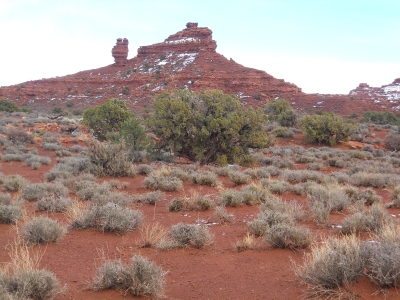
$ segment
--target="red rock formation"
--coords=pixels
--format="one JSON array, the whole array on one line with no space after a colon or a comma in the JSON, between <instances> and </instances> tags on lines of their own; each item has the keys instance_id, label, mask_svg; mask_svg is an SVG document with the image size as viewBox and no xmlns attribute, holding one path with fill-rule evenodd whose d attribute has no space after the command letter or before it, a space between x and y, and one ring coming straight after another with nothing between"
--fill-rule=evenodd
<instances>
[{"instance_id":1,"label":"red rock formation","mask_svg":"<svg viewBox=\"0 0 400 300\"><path fill-rule=\"evenodd\" d=\"M50 108L54 105L64 107L68 101L74 103L74 108L84 108L105 102L107 98L115 97L125 100L128 106L140 112L144 106L150 106L152 96L163 91L179 88L187 88L197 92L208 89L220 89L226 93L238 95L243 103L257 107L262 106L268 101L278 97L284 98L291 102L295 108L305 111L321 110L347 114L354 112L362 112L367 109L382 109L380 105L375 103L367 93L346 95L335 95L305 94L294 84L277 79L263 71L245 67L235 62L232 58L228 59L216 52L217 43L212 39L212 31L205 27L198 27L198 23L187 23L186 28L170 36L161 43L139 47L137 56L127 61L128 45L128 40L117 39L117 44L112 51L116 64L97 69L85 71L63 77L31 81L18 85L0 88L0 98L7 98L16 100L19 105L25 104L31 107L46 107ZM367 84L362 84L356 90L364 90L369 88ZM392 85L397 89L400 84L400 79L396 79Z\"/></svg>"},{"instance_id":2,"label":"red rock formation","mask_svg":"<svg viewBox=\"0 0 400 300\"><path fill-rule=\"evenodd\" d=\"M119 67L123 67L126 66L127 62L128 50L129 52L128 45L128 39L124 38L125 39L119 38L118 37L116 45L112 48L112 57L113 55L115 61L115 65Z\"/></svg>"}]
</instances>

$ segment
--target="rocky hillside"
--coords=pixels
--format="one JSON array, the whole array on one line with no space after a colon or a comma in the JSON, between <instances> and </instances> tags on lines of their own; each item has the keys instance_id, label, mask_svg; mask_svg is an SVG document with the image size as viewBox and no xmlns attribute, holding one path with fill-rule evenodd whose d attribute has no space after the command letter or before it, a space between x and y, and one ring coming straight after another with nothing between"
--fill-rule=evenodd
<instances>
[{"instance_id":1,"label":"rocky hillside","mask_svg":"<svg viewBox=\"0 0 400 300\"><path fill-rule=\"evenodd\" d=\"M272 99L279 97L289 100L296 108L307 111L318 110L329 110L345 114L368 106L375 110L382 106L374 102L368 93L358 93L356 98L352 95L339 95L305 94L295 84L285 82L281 79L277 79L263 71L245 67L231 59L226 58L216 52L217 44L212 38L212 31L206 27L198 27L198 23L187 23L186 28L170 36L162 42L148 46L141 46L137 51L137 56L131 59L127 59L129 43L127 39L117 39L117 43L112 49L112 54L115 60L114 64L104 67L61 77L31 81L7 87L0 87L0 98L7 98L15 100L19 105L26 105L32 107L50 109L55 106L64 107L69 103L73 103L75 108L84 108L103 103L107 98L116 97L125 100L128 106L135 110L140 111L149 106L152 96L163 91L179 88L186 88L196 91L211 89L220 89L229 94L237 94L244 103L257 107L261 106Z\"/></svg>"}]
</instances>

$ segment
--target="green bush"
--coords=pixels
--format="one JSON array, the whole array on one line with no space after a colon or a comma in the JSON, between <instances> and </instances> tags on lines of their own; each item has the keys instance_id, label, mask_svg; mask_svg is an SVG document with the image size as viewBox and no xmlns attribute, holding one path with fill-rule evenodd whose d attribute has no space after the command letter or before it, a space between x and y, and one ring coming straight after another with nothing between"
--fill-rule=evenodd
<instances>
[{"instance_id":1,"label":"green bush","mask_svg":"<svg viewBox=\"0 0 400 300\"><path fill-rule=\"evenodd\" d=\"M396 125L400 123L400 119L398 115L396 115L392 112L374 111L368 111L364 113L364 116L361 122L372 123L384 125L387 124Z\"/></svg>"},{"instance_id":2,"label":"green bush","mask_svg":"<svg viewBox=\"0 0 400 300\"><path fill-rule=\"evenodd\" d=\"M305 133L307 141L313 143L331 145L331 146L336 144L340 141L344 141L348 139L352 133L356 128L355 123L351 120L344 120L339 116L332 113L323 113L320 115L306 115L301 118L300 123L302 128Z\"/></svg>"},{"instance_id":3,"label":"green bush","mask_svg":"<svg viewBox=\"0 0 400 300\"><path fill-rule=\"evenodd\" d=\"M0 102L0 111L9 112L9 113L14 112L24 111L22 109L18 107L14 101L7 99L1 99Z\"/></svg>"},{"instance_id":4,"label":"green bush","mask_svg":"<svg viewBox=\"0 0 400 300\"><path fill-rule=\"evenodd\" d=\"M132 114L127 107L125 101L120 100L113 98L108 100L103 104L99 106L90 108L84 111L83 118L83 124L87 126L93 130L95 135L101 138L105 139L109 138L112 132L119 132L124 122L131 118Z\"/></svg>"},{"instance_id":5,"label":"green bush","mask_svg":"<svg viewBox=\"0 0 400 300\"><path fill-rule=\"evenodd\" d=\"M292 107L289 102L283 99L277 99L270 102L266 105L265 111L268 115L269 120L272 121L277 122L282 126L288 127L292 127L296 125L297 121L298 118L297 113Z\"/></svg>"},{"instance_id":6,"label":"green bush","mask_svg":"<svg viewBox=\"0 0 400 300\"><path fill-rule=\"evenodd\" d=\"M113 288L118 290L122 290L125 294L131 293L135 296L149 296L156 299L162 296L164 287L164 276L167 274L159 266L140 255L135 255L131 260L130 264L125 265L120 260L106 261L97 271L97 275L95 276L93 286L95 290L99 291Z\"/></svg>"},{"instance_id":7,"label":"green bush","mask_svg":"<svg viewBox=\"0 0 400 300\"><path fill-rule=\"evenodd\" d=\"M210 91L197 94L188 90L176 90L171 93L162 93L154 97L154 106L155 112L148 121L149 126L160 140L157 144L158 148L171 149L177 155L185 157L193 161L198 161L205 163L216 160L224 154L230 163L248 154L248 148L262 148L267 143L262 125L266 119L264 114L260 111L245 107L236 96L227 95L220 91Z\"/></svg>"},{"instance_id":8,"label":"green bush","mask_svg":"<svg viewBox=\"0 0 400 300\"><path fill-rule=\"evenodd\" d=\"M127 147L129 151L130 157L134 162L138 162L142 161L145 155L143 152L149 149L151 145L151 139L147 136L145 131L139 120L135 116L131 116L131 117L122 123L118 135L116 136L117 140L124 140Z\"/></svg>"}]
</instances>

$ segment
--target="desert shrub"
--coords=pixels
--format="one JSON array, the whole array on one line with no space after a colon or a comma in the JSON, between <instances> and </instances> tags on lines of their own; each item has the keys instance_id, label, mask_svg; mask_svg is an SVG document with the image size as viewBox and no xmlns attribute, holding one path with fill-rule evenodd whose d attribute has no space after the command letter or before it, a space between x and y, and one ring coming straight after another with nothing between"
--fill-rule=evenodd
<instances>
[{"instance_id":1,"label":"desert shrub","mask_svg":"<svg viewBox=\"0 0 400 300\"><path fill-rule=\"evenodd\" d=\"M46 165L50 164L51 160L49 157L44 156L44 157L36 155L33 155L31 156L25 160L26 164L30 166L34 169L36 169L41 166L40 165L44 164Z\"/></svg>"},{"instance_id":2,"label":"desert shrub","mask_svg":"<svg viewBox=\"0 0 400 300\"><path fill-rule=\"evenodd\" d=\"M189 176L190 181L195 184L202 185L217 186L218 184L217 175L214 173L210 171L194 171L196 172L192 172Z\"/></svg>"},{"instance_id":3,"label":"desert shrub","mask_svg":"<svg viewBox=\"0 0 400 300\"><path fill-rule=\"evenodd\" d=\"M378 204L373 204L368 212L364 209L363 209L354 213L354 214L347 216L343 219L342 224L341 232L345 234L349 234L358 233L362 231L368 231L378 233L382 230L383 227L394 223L387 213L384 207Z\"/></svg>"},{"instance_id":4,"label":"desert shrub","mask_svg":"<svg viewBox=\"0 0 400 300\"><path fill-rule=\"evenodd\" d=\"M59 197L63 197L67 195L68 194L68 190L66 187L59 183L32 183L34 184L29 184L22 188L21 195L22 198L27 201L37 200L46 196L53 195Z\"/></svg>"},{"instance_id":5,"label":"desert shrub","mask_svg":"<svg viewBox=\"0 0 400 300\"><path fill-rule=\"evenodd\" d=\"M296 125L298 117L295 109L293 109L289 102L283 99L276 99L266 104L265 111L268 115L270 121L278 122L281 126L292 127Z\"/></svg>"},{"instance_id":6,"label":"desert shrub","mask_svg":"<svg viewBox=\"0 0 400 300\"><path fill-rule=\"evenodd\" d=\"M155 192L150 192L140 195L136 195L134 196L134 200L135 202L148 204L155 205L157 201L158 202L165 198L165 194L163 192L159 191L153 191Z\"/></svg>"},{"instance_id":7,"label":"desert shrub","mask_svg":"<svg viewBox=\"0 0 400 300\"><path fill-rule=\"evenodd\" d=\"M99 206L107 205L105 204L111 203L116 204L122 207L124 207L129 206L132 202L132 197L129 195L125 193L111 191L108 193L103 194L95 193L91 199L91 205Z\"/></svg>"},{"instance_id":8,"label":"desert shrub","mask_svg":"<svg viewBox=\"0 0 400 300\"><path fill-rule=\"evenodd\" d=\"M76 153L82 152L87 150L87 148L85 147L83 147L79 145L74 145L68 148L68 150L72 152L78 152Z\"/></svg>"},{"instance_id":9,"label":"desert shrub","mask_svg":"<svg viewBox=\"0 0 400 300\"><path fill-rule=\"evenodd\" d=\"M392 287L397 287L400 282L400 242L398 241L381 240L377 243L363 242L361 248L364 254L365 264L365 273L370 280L384 289Z\"/></svg>"},{"instance_id":10,"label":"desert shrub","mask_svg":"<svg viewBox=\"0 0 400 300\"><path fill-rule=\"evenodd\" d=\"M310 209L313 213L318 223L326 223L329 217L330 212L335 211L341 211L347 208L351 203L350 199L346 192L338 186L329 186L327 187L320 185L315 184L307 188L307 192L309 200Z\"/></svg>"},{"instance_id":11,"label":"desert shrub","mask_svg":"<svg viewBox=\"0 0 400 300\"><path fill-rule=\"evenodd\" d=\"M214 205L213 201L206 197L197 195L196 194L189 198L183 197L174 198L171 202L170 201L167 207L169 212L187 210L193 211L191 210L198 210L202 211L207 210L212 207L214 206Z\"/></svg>"},{"instance_id":12,"label":"desert shrub","mask_svg":"<svg viewBox=\"0 0 400 300\"><path fill-rule=\"evenodd\" d=\"M125 120L121 125L119 133L116 137L117 140L124 140L129 152L129 157L132 161L136 162L140 162L144 159L146 155L146 151L152 147L152 141L147 135L145 130L138 119L132 115L129 119Z\"/></svg>"},{"instance_id":13,"label":"desert shrub","mask_svg":"<svg viewBox=\"0 0 400 300\"><path fill-rule=\"evenodd\" d=\"M46 270L30 269L23 270L20 270L14 274L4 278L0 284L0 289L3 285L4 290L8 293L6 295L2 294L4 300L9 299L33 299L37 300L46 299L51 299L60 292L60 285L54 273Z\"/></svg>"},{"instance_id":14,"label":"desert shrub","mask_svg":"<svg viewBox=\"0 0 400 300\"><path fill-rule=\"evenodd\" d=\"M216 206L215 209L214 215L219 219L222 224L233 222L234 218L234 215L230 213L226 210L225 206L221 205L220 206Z\"/></svg>"},{"instance_id":15,"label":"desert shrub","mask_svg":"<svg viewBox=\"0 0 400 300\"><path fill-rule=\"evenodd\" d=\"M268 199L271 195L262 185L253 183L249 185L242 188L241 191L242 202L247 205L253 205L257 204L262 203Z\"/></svg>"},{"instance_id":16,"label":"desert shrub","mask_svg":"<svg viewBox=\"0 0 400 300\"><path fill-rule=\"evenodd\" d=\"M362 171L352 174L350 177L350 182L352 185L359 186L367 186L365 187L371 186L377 188L382 188L395 185L399 182L399 179L397 175L389 174L375 173L371 173Z\"/></svg>"},{"instance_id":17,"label":"desert shrub","mask_svg":"<svg viewBox=\"0 0 400 300\"><path fill-rule=\"evenodd\" d=\"M129 293L135 296L148 296L154 298L158 298L163 295L164 283L164 277L166 273L160 267L143 256L135 255L131 260L129 264L124 264L119 260L107 261L97 270L97 274L93 280L93 288L98 291L111 288L124 291L125 295Z\"/></svg>"},{"instance_id":18,"label":"desert shrub","mask_svg":"<svg viewBox=\"0 0 400 300\"><path fill-rule=\"evenodd\" d=\"M192 244L197 248L202 248L208 244L212 241L212 236L207 227L205 226L179 223L171 227L170 232L171 237L183 247Z\"/></svg>"},{"instance_id":19,"label":"desert shrub","mask_svg":"<svg viewBox=\"0 0 400 300\"><path fill-rule=\"evenodd\" d=\"M19 175L10 175L3 178L3 186L5 189L6 190L12 192L21 191L28 183L28 181L21 176Z\"/></svg>"},{"instance_id":20,"label":"desert shrub","mask_svg":"<svg viewBox=\"0 0 400 300\"><path fill-rule=\"evenodd\" d=\"M34 143L34 139L32 135L21 128L12 128L7 131L7 138L14 143L28 144L32 144Z\"/></svg>"},{"instance_id":21,"label":"desert shrub","mask_svg":"<svg viewBox=\"0 0 400 300\"><path fill-rule=\"evenodd\" d=\"M60 144L56 143L43 142L41 145L42 148L46 150L55 151L61 150L62 148L62 146Z\"/></svg>"},{"instance_id":22,"label":"desert shrub","mask_svg":"<svg viewBox=\"0 0 400 300\"><path fill-rule=\"evenodd\" d=\"M346 183L348 183L350 179L350 176L346 173L340 171L338 172L333 172L327 177L332 177L336 179L339 184Z\"/></svg>"},{"instance_id":23,"label":"desert shrub","mask_svg":"<svg viewBox=\"0 0 400 300\"><path fill-rule=\"evenodd\" d=\"M344 120L339 116L332 113L324 113L320 115L306 115L301 118L300 123L303 130L306 136L308 142L331 145L334 145L340 141L347 140L352 133L356 128L355 123L351 120Z\"/></svg>"},{"instance_id":24,"label":"desert shrub","mask_svg":"<svg viewBox=\"0 0 400 300\"><path fill-rule=\"evenodd\" d=\"M74 189L78 197L83 200L91 200L102 195L109 196L111 193L110 186L106 183L98 184L94 182L90 181L81 181L83 182L75 183L74 185Z\"/></svg>"},{"instance_id":25,"label":"desert shrub","mask_svg":"<svg viewBox=\"0 0 400 300\"><path fill-rule=\"evenodd\" d=\"M174 154L203 163L214 161L224 156L226 157L225 161L232 162L248 154L248 148L261 148L265 146L266 142L265 134L262 125L266 120L265 116L261 111L250 108L245 108L236 96L227 95L220 91L209 91L197 94L187 90L176 90L170 93L164 93L154 96L154 114L149 118L148 124L159 139L156 147L174 150Z\"/></svg>"},{"instance_id":26,"label":"desert shrub","mask_svg":"<svg viewBox=\"0 0 400 300\"><path fill-rule=\"evenodd\" d=\"M63 237L66 233L66 229L62 226L55 220L46 217L40 216L25 223L22 230L21 236L24 241L30 244L41 244L54 243Z\"/></svg>"},{"instance_id":27,"label":"desert shrub","mask_svg":"<svg viewBox=\"0 0 400 300\"><path fill-rule=\"evenodd\" d=\"M154 169L153 167L147 164L140 164L138 167L138 173L143 175L147 175L151 173Z\"/></svg>"},{"instance_id":28,"label":"desert shrub","mask_svg":"<svg viewBox=\"0 0 400 300\"><path fill-rule=\"evenodd\" d=\"M256 236L263 236L269 227L280 224L285 224L294 225L293 219L288 214L280 212L269 210L265 210L260 213L257 217L257 218L249 222L248 221L248 225L253 231Z\"/></svg>"},{"instance_id":29,"label":"desert shrub","mask_svg":"<svg viewBox=\"0 0 400 300\"><path fill-rule=\"evenodd\" d=\"M233 171L228 174L230 180L236 184L234 185L239 185L247 183L251 180L251 177L249 175L242 173L244 172L237 171Z\"/></svg>"},{"instance_id":30,"label":"desert shrub","mask_svg":"<svg viewBox=\"0 0 400 300\"><path fill-rule=\"evenodd\" d=\"M90 160L86 157L78 156L73 156L75 157L61 158L58 159L58 164L47 173L45 174L45 178L49 181L59 180L63 182L69 182L74 180L73 176L77 176L85 172L89 172L91 168Z\"/></svg>"},{"instance_id":31,"label":"desert shrub","mask_svg":"<svg viewBox=\"0 0 400 300\"><path fill-rule=\"evenodd\" d=\"M361 118L361 122L367 123L371 123L383 125L389 124L394 125L398 124L400 120L398 116L396 116L393 112L373 111L366 111L368 112L364 112L364 115L362 120Z\"/></svg>"},{"instance_id":32,"label":"desert shrub","mask_svg":"<svg viewBox=\"0 0 400 300\"><path fill-rule=\"evenodd\" d=\"M133 116L127 107L125 101L116 99L109 99L103 104L95 107L89 108L84 111L83 118L83 124L87 126L93 130L95 135L100 138L104 139L109 138L111 133L120 131L121 128L125 121L129 120Z\"/></svg>"},{"instance_id":33,"label":"desert shrub","mask_svg":"<svg viewBox=\"0 0 400 300\"><path fill-rule=\"evenodd\" d=\"M286 180L290 182L296 183L310 181L320 182L323 180L323 176L320 172L305 170L283 170L279 176L281 179Z\"/></svg>"},{"instance_id":34,"label":"desert shrub","mask_svg":"<svg viewBox=\"0 0 400 300\"><path fill-rule=\"evenodd\" d=\"M285 181L278 180L264 179L265 180L261 180L261 182L262 186L268 189L271 193L278 194L282 194L287 191L291 190L291 185Z\"/></svg>"},{"instance_id":35,"label":"desert shrub","mask_svg":"<svg viewBox=\"0 0 400 300\"><path fill-rule=\"evenodd\" d=\"M257 172L257 176L260 178L267 178L270 176L276 176L280 174L282 172L275 166L266 166L268 167L263 167L259 168ZM269 176L266 175L269 174Z\"/></svg>"},{"instance_id":36,"label":"desert shrub","mask_svg":"<svg viewBox=\"0 0 400 300\"><path fill-rule=\"evenodd\" d=\"M266 230L264 237L264 239L274 247L281 248L307 248L311 244L312 240L311 234L309 230L304 227L296 226L285 224L276 224Z\"/></svg>"},{"instance_id":37,"label":"desert shrub","mask_svg":"<svg viewBox=\"0 0 400 300\"><path fill-rule=\"evenodd\" d=\"M400 134L394 134L390 133L385 137L384 144L389 150L397 151L400 150Z\"/></svg>"},{"instance_id":38,"label":"desert shrub","mask_svg":"<svg viewBox=\"0 0 400 300\"><path fill-rule=\"evenodd\" d=\"M277 137L288 138L292 138L294 136L294 132L292 130L285 127L275 127L271 132L271 134L275 135Z\"/></svg>"},{"instance_id":39,"label":"desert shrub","mask_svg":"<svg viewBox=\"0 0 400 300\"><path fill-rule=\"evenodd\" d=\"M4 204L0 204L0 223L3 224L14 224L23 216L23 212L21 208L22 207L16 206L18 205Z\"/></svg>"},{"instance_id":40,"label":"desert shrub","mask_svg":"<svg viewBox=\"0 0 400 300\"><path fill-rule=\"evenodd\" d=\"M236 165L228 165L230 166L218 167L209 167L211 171L217 174L218 175L227 177L228 176L230 172L234 171L238 171L240 170L240 166Z\"/></svg>"},{"instance_id":41,"label":"desert shrub","mask_svg":"<svg viewBox=\"0 0 400 300\"><path fill-rule=\"evenodd\" d=\"M11 203L11 195L8 193L0 193L0 205L10 205Z\"/></svg>"},{"instance_id":42,"label":"desert shrub","mask_svg":"<svg viewBox=\"0 0 400 300\"><path fill-rule=\"evenodd\" d=\"M1 155L1 159L5 162L14 161L19 161L21 162L25 160L25 156L21 154L3 154L5 155Z\"/></svg>"},{"instance_id":43,"label":"desert shrub","mask_svg":"<svg viewBox=\"0 0 400 300\"><path fill-rule=\"evenodd\" d=\"M105 232L125 233L126 232L135 229L141 225L143 220L143 216L141 212L136 210L132 210L112 203L109 203L103 206L91 206L90 208L78 210L73 216L71 227L73 229L98 228Z\"/></svg>"},{"instance_id":44,"label":"desert shrub","mask_svg":"<svg viewBox=\"0 0 400 300\"><path fill-rule=\"evenodd\" d=\"M37 201L36 206L39 211L60 212L66 212L73 202L70 198L62 197L58 198L53 195L48 195L46 196L41 198Z\"/></svg>"},{"instance_id":45,"label":"desert shrub","mask_svg":"<svg viewBox=\"0 0 400 300\"><path fill-rule=\"evenodd\" d=\"M360 245L357 239L353 236L348 236L341 238L329 238L324 243L319 246L312 246L310 252L304 254L304 264L301 266L295 265L295 273L308 287L308 296L315 298L337 298L341 287L346 285L352 281L358 280L363 274L364 264L363 256L360 250ZM333 290L339 287L339 290Z\"/></svg>"},{"instance_id":46,"label":"desert shrub","mask_svg":"<svg viewBox=\"0 0 400 300\"><path fill-rule=\"evenodd\" d=\"M158 190L174 191L180 189L182 186L182 180L175 176L171 174L171 169L167 168L161 168L163 169L155 170L148 175L143 181L143 185L147 188Z\"/></svg>"},{"instance_id":47,"label":"desert shrub","mask_svg":"<svg viewBox=\"0 0 400 300\"><path fill-rule=\"evenodd\" d=\"M0 102L0 111L12 113L13 112L18 112L22 111L22 109L18 107L14 101L7 99L1 99Z\"/></svg>"},{"instance_id":48,"label":"desert shrub","mask_svg":"<svg viewBox=\"0 0 400 300\"><path fill-rule=\"evenodd\" d=\"M99 142L95 140L90 140L87 153L90 163L90 173L100 177L105 176L120 177L125 176L132 177L137 173L129 157L129 153L123 141L122 142L114 144L107 142Z\"/></svg>"},{"instance_id":49,"label":"desert shrub","mask_svg":"<svg viewBox=\"0 0 400 300\"><path fill-rule=\"evenodd\" d=\"M242 202L243 197L241 192L231 189L226 189L228 190L224 190L220 195L219 199L219 203L223 206L230 206L235 207L239 206Z\"/></svg>"}]
</instances>

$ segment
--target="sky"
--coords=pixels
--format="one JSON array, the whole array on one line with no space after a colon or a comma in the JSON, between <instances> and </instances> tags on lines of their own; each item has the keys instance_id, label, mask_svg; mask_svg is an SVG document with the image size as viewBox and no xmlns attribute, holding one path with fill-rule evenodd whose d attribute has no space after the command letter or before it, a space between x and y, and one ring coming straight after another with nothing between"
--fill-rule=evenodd
<instances>
[{"instance_id":1,"label":"sky","mask_svg":"<svg viewBox=\"0 0 400 300\"><path fill-rule=\"evenodd\" d=\"M245 66L263 70L275 77L295 84L308 93L328 93L347 94L361 83L367 83L371 86L380 86L391 83L400 76L400 0L392 0L204 0L200 1L170 0L12 0L0 0L0 87L32 80L67 75L112 64L111 50L118 38L129 38L129 58L136 56L138 47L162 42L170 35L184 29L187 22L198 22L200 27L209 27L213 32L213 39L217 41L217 52Z\"/></svg>"}]
</instances>

